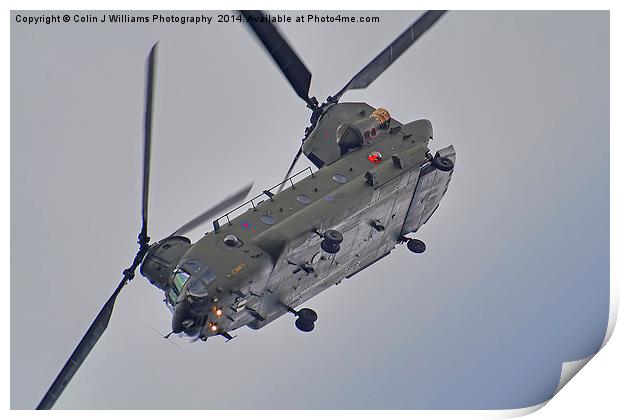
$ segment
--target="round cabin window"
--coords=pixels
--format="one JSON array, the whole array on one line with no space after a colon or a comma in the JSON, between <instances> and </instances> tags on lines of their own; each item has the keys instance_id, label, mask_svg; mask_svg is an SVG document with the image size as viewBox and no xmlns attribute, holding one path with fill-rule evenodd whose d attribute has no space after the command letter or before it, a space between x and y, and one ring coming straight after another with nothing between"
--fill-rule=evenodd
<instances>
[{"instance_id":1,"label":"round cabin window","mask_svg":"<svg viewBox=\"0 0 620 420\"><path fill-rule=\"evenodd\" d=\"M332 176L333 181L342 184L346 183L348 180L346 176L339 174L335 174L337 175Z\"/></svg>"},{"instance_id":2,"label":"round cabin window","mask_svg":"<svg viewBox=\"0 0 620 420\"><path fill-rule=\"evenodd\" d=\"M304 194L298 194L296 198L298 202L302 203L303 204L307 204L311 203L312 199L308 196Z\"/></svg>"},{"instance_id":3,"label":"round cabin window","mask_svg":"<svg viewBox=\"0 0 620 420\"><path fill-rule=\"evenodd\" d=\"M259 217L259 218L261 222L267 225L272 225L276 223L276 221L274 217L266 214Z\"/></svg>"}]
</instances>

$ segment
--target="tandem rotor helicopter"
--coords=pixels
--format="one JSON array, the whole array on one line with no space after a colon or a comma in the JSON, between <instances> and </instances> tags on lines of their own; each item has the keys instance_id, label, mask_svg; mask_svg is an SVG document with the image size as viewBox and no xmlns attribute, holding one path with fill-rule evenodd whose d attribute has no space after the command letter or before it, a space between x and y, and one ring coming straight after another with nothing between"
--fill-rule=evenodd
<instances>
[{"instance_id":1,"label":"tandem rotor helicopter","mask_svg":"<svg viewBox=\"0 0 620 420\"><path fill-rule=\"evenodd\" d=\"M157 48L156 43L148 54L144 132L144 149L142 197L142 225L138 238L139 250L117 286L36 409L50 409L108 326L116 298L127 283L134 278L136 269L165 295L165 303L172 312L172 332L204 341L215 336L232 339L231 332L243 326L258 330L288 312L296 317L295 326L303 332L313 331L318 315L309 308L295 309L313 296L361 271L390 253L396 245L405 243L411 252L420 253L427 249L423 241L405 236L417 231L433 214L447 190L454 169L455 151L451 145L431 154L428 145L434 134L429 120L418 120L404 124L393 118L387 110L362 103L338 102L348 90L366 88L436 22L446 11L427 11L358 73L338 92L320 104L315 97L309 97L310 72L270 20L261 11L241 11L242 16L285 76L296 93L312 112L301 146L282 182L245 202L252 185L246 186L157 242L151 243L147 231L152 116ZM213 230L193 244L184 234L212 219ZM316 167L292 173L302 152Z\"/></svg>"}]
</instances>

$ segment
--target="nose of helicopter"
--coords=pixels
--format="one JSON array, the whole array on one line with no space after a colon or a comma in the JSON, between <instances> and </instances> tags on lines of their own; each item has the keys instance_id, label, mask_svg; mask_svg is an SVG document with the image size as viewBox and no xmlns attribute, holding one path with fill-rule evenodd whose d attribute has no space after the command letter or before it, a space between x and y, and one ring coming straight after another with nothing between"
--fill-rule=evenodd
<instances>
[{"instance_id":1,"label":"nose of helicopter","mask_svg":"<svg viewBox=\"0 0 620 420\"><path fill-rule=\"evenodd\" d=\"M195 336L200 330L192 313L191 312L191 304L186 300L184 299L176 304L172 319L172 332L176 334L183 332L190 336Z\"/></svg>"}]
</instances>

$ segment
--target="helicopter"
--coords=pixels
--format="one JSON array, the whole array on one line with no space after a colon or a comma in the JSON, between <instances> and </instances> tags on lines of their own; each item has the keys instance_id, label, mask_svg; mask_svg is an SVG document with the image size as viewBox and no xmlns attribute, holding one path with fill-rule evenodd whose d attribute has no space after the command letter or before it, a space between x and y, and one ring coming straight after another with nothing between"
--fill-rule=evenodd
<instances>
[{"instance_id":1,"label":"helicopter","mask_svg":"<svg viewBox=\"0 0 620 420\"><path fill-rule=\"evenodd\" d=\"M453 146L444 147L432 154L428 146L433 134L432 124L426 118L403 124L383 108L375 108L366 103L340 102L340 98L349 90L366 88L418 39L439 20L446 11L427 11L350 80L341 90L321 103L309 94L311 73L268 16L259 11L240 11L241 16L276 64L296 93L311 111L310 122L283 181L247 200L254 183L246 185L159 241L151 243L147 230L153 106L158 43L154 44L147 56L142 187L141 229L138 235L138 250L130 266L124 270L122 279L89 328L36 409L51 409L69 382L107 328L118 293L135 277L135 270L164 293L164 302L172 313L171 332L200 342L219 335L228 341L236 338L230 333L244 326L257 330L288 313L293 314L295 327L302 332L314 331L318 316L311 308L297 308L317 294L353 276L391 253L397 245L405 244L412 253L423 253L427 247L420 239L409 237L431 218L446 192L454 170L456 154ZM214 228L193 244L185 234L210 220ZM314 166L292 173L302 152Z\"/></svg>"}]
</instances>

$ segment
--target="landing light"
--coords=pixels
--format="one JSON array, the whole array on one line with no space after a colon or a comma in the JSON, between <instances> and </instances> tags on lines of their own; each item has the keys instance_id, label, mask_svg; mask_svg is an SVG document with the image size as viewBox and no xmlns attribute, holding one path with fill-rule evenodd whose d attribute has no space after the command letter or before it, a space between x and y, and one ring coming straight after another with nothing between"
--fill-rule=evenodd
<instances>
[{"instance_id":1,"label":"landing light","mask_svg":"<svg viewBox=\"0 0 620 420\"><path fill-rule=\"evenodd\" d=\"M210 325L210 329L212 332L216 332L218 329L217 324L213 323Z\"/></svg>"}]
</instances>

